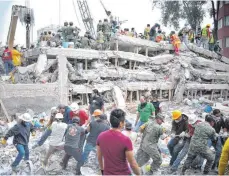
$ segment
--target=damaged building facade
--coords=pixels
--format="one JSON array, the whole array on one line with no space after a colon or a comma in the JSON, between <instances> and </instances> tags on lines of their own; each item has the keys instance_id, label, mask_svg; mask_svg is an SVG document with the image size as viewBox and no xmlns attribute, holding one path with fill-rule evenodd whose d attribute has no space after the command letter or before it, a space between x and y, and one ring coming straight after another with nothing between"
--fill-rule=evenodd
<instances>
[{"instance_id":1,"label":"damaged building facade","mask_svg":"<svg viewBox=\"0 0 229 176\"><path fill-rule=\"evenodd\" d=\"M73 102L77 102L81 105L88 105L93 88L98 89L107 103L115 103L116 107L122 108L126 109L126 102L131 103L138 100L143 95L149 96L153 93L158 93L160 101L173 101L180 103L186 98L197 98L202 97L210 101L220 98L228 99L229 63L229 59L224 57L219 58L217 54L191 44L181 46L181 54L177 56L168 52L174 48L171 44L159 43L126 36L115 36L111 42L111 50L104 51L102 50L44 47L28 50L25 54L28 65L27 67L19 67L14 71L13 78L7 81L2 81L0 87L1 111L1 116L6 116L10 119L13 114L19 112L23 112L27 109L30 108L37 112L48 112L50 108L60 103L67 104Z\"/></svg>"}]
</instances>

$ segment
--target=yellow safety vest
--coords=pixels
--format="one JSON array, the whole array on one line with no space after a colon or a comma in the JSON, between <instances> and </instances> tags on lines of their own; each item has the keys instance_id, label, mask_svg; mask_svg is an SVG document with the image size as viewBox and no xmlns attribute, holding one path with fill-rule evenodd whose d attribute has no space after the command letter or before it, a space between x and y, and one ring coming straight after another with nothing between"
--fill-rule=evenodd
<instances>
[{"instance_id":1,"label":"yellow safety vest","mask_svg":"<svg viewBox=\"0 0 229 176\"><path fill-rule=\"evenodd\" d=\"M210 38L210 39L209 43L214 44L214 38L213 34Z\"/></svg>"},{"instance_id":2,"label":"yellow safety vest","mask_svg":"<svg viewBox=\"0 0 229 176\"><path fill-rule=\"evenodd\" d=\"M207 37L208 37L208 31L206 27L202 29L202 36Z\"/></svg>"}]
</instances>

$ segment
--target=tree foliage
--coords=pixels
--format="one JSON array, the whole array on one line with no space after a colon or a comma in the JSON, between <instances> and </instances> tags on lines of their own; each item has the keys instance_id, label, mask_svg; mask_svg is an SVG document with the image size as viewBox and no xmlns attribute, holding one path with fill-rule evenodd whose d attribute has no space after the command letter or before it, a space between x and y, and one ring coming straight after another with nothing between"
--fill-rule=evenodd
<instances>
[{"instance_id":1,"label":"tree foliage","mask_svg":"<svg viewBox=\"0 0 229 176\"><path fill-rule=\"evenodd\" d=\"M206 13L203 7L203 5L207 3L207 1L206 0L198 1L181 0L179 1L166 1L160 0L162 1L153 1L153 5L161 9L162 20L162 24L166 26L173 26L176 30L180 28L179 23L181 19L186 20L188 23L192 28L192 29L196 29L196 26L200 25L202 23Z\"/></svg>"}]
</instances>

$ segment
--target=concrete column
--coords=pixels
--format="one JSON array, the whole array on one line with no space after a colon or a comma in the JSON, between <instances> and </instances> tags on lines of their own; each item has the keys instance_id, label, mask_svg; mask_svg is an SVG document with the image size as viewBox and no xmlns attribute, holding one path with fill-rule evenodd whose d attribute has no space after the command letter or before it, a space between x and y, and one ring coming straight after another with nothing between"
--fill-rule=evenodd
<instances>
[{"instance_id":1,"label":"concrete column","mask_svg":"<svg viewBox=\"0 0 229 176\"><path fill-rule=\"evenodd\" d=\"M65 56L61 55L59 55L58 57L57 55L58 65L58 83L59 95L59 99L60 103L67 105L68 103L68 91L69 93L68 86L68 75L67 62L67 58Z\"/></svg>"}]
</instances>

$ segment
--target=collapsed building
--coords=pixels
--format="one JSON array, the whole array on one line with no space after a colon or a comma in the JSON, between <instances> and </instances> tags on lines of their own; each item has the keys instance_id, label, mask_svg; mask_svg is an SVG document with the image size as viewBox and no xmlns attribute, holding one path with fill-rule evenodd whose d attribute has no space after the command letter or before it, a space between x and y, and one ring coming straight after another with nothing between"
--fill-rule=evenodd
<instances>
[{"instance_id":1,"label":"collapsed building","mask_svg":"<svg viewBox=\"0 0 229 176\"><path fill-rule=\"evenodd\" d=\"M50 108L60 103L67 104L73 102L77 102L81 105L87 105L93 89L98 89L107 103L115 103L117 107L126 108L126 102L133 102L138 100L143 95L149 95L153 93L157 93L161 101L174 101L178 103L182 102L186 98L196 98L203 97L207 100L211 101L219 98L228 99L229 63L228 58L220 57L215 53L196 46L192 44L181 46L181 52L179 56L169 53L173 48L172 44L154 42L120 35L113 38L111 42L111 50L105 51L101 50L83 49L41 47L28 50L24 54L28 64L27 67L17 67L13 73L13 77L9 80L2 81L0 86L1 112L0 116L4 116L8 118L18 112L24 112L28 107L37 112L47 112Z\"/></svg>"}]
</instances>

